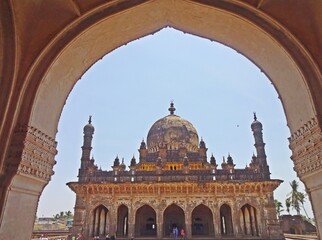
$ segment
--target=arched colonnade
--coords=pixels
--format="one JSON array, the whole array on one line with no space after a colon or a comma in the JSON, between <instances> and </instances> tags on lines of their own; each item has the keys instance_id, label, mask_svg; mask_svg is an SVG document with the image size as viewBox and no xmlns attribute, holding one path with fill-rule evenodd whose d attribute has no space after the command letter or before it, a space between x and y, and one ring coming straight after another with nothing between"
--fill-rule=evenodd
<instances>
[{"instance_id":1,"label":"arched colonnade","mask_svg":"<svg viewBox=\"0 0 322 240\"><path fill-rule=\"evenodd\" d=\"M130 206L123 204L117 207L117 211L109 211L109 208L101 204L91 210L89 225L89 232L84 234L90 237L99 236L103 237L107 235L115 234L119 237L157 237L158 239L172 236L174 227L178 229L178 234L183 228L187 237L221 237L248 236L259 237L260 233L258 220L257 209L249 204L244 204L236 213L229 204L225 203L221 205L218 209L213 209L203 204L200 204L187 213L179 206L173 203L164 209L156 209L148 204L144 204L137 209L132 211ZM235 227L238 229L238 233L234 232ZM113 218L118 219L113 222ZM116 228L114 225L116 221ZM237 215L241 218L236 217Z\"/></svg>"},{"instance_id":2,"label":"arched colonnade","mask_svg":"<svg viewBox=\"0 0 322 240\"><path fill-rule=\"evenodd\" d=\"M290 133L290 146L295 170L305 185L312 204L318 230L322 232L322 210L321 206L322 190L322 139L322 100L321 95L322 89L320 29L321 21L320 15L321 3L317 1L298 1L291 5L299 11L288 11L288 1L255 1L159 0L108 1L50 1L46 5L36 1L23 2L5 0L0 2L0 58L1 87L0 108L0 239L29 239L31 234L40 195L53 174L57 144L55 140L60 116L69 93L85 71L100 58L117 48L134 40L155 32L167 26L221 43L231 47L253 61L269 78L279 94L285 113ZM244 208L243 215L245 232L251 231L252 209ZM303 18L295 15L305 13L307 17ZM281 4L285 7L276 6L274 11L274 4Z\"/></svg>"}]
</instances>

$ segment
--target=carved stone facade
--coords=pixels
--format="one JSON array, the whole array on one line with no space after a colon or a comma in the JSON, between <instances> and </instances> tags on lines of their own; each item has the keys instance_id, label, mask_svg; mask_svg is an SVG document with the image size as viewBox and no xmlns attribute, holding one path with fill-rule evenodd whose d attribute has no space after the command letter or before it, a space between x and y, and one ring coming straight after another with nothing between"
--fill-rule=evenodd
<instances>
[{"instance_id":1,"label":"carved stone facade","mask_svg":"<svg viewBox=\"0 0 322 240\"><path fill-rule=\"evenodd\" d=\"M292 154L291 158L294 162L294 169L297 173L300 178L302 178L306 176L316 172L322 169L322 132L320 127L316 118L313 118L308 122L300 129L291 135L289 139L290 143L290 148L293 154Z\"/></svg>"},{"instance_id":2,"label":"carved stone facade","mask_svg":"<svg viewBox=\"0 0 322 240\"><path fill-rule=\"evenodd\" d=\"M297 173L298 177L304 182L310 201L311 201L316 223L318 226L322 226L322 209L320 203L322 196L322 191L321 193L322 185L321 179L322 169L322 132L321 127L319 123L320 122L316 117L313 118L305 124L289 138L290 146L291 151L292 149L292 154L291 158L294 163L294 169ZM320 234L321 228L319 227L317 229L318 234Z\"/></svg>"},{"instance_id":3,"label":"carved stone facade","mask_svg":"<svg viewBox=\"0 0 322 240\"><path fill-rule=\"evenodd\" d=\"M57 152L55 140L32 126L20 126L15 129L8 163L6 166L6 172L11 175L10 181L0 184L10 184L10 191L5 192L2 196L4 203L7 207L3 213L2 227L0 233L0 239L24 239L31 238L31 231L36 215L35 216L40 195L54 173L52 169L56 162L54 158ZM18 211L20 214L19 218L23 219L27 222L23 225L19 225L19 231L15 228L12 227L12 223L16 221L16 214Z\"/></svg>"},{"instance_id":4,"label":"carved stone facade","mask_svg":"<svg viewBox=\"0 0 322 240\"><path fill-rule=\"evenodd\" d=\"M265 146L262 136L262 125L255 116L251 127L254 135L256 152L253 156L250 164L243 169L237 169L231 156L224 158L220 170L213 154L208 163L206 143L199 139L197 132L191 123L174 114L175 109L172 102L169 109L170 114L153 124L148 134L147 143L142 141L139 149L140 155L139 163L133 156L128 170L118 157L114 160L113 171L104 171L97 168L94 158L90 158L91 146L94 130L91 120L84 128L84 141L78 182L71 182L67 184L76 194L74 222L72 233L76 235L81 232L86 239L96 236L103 237L108 234L114 234L122 238L169 238L175 229L184 229L187 237L196 239L229 237L230 238L283 239L277 217L274 203L273 192L282 181L270 179L270 174L266 159Z\"/></svg>"},{"instance_id":5,"label":"carved stone facade","mask_svg":"<svg viewBox=\"0 0 322 240\"><path fill-rule=\"evenodd\" d=\"M17 126L14 136L13 144L23 144L23 146L17 145L12 146L11 151L9 155L10 160L7 166L8 171L17 169L17 174L28 175L35 177L47 183L50 181L51 177L54 173L52 169L56 162L54 158L57 153L56 149L57 145L56 141L39 130L31 126Z\"/></svg>"}]
</instances>

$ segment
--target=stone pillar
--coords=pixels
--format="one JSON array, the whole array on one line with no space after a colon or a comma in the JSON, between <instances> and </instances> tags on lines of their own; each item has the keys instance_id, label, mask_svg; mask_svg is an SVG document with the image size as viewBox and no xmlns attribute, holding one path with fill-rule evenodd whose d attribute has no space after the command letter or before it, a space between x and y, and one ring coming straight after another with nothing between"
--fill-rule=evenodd
<instances>
[{"instance_id":1,"label":"stone pillar","mask_svg":"<svg viewBox=\"0 0 322 240\"><path fill-rule=\"evenodd\" d=\"M187 239L191 239L192 235L192 230L191 225L192 227L192 221L191 217L192 213L192 209L191 208L187 208L185 212L185 229L186 237ZM180 228L179 230L179 235L180 233Z\"/></svg>"},{"instance_id":2,"label":"stone pillar","mask_svg":"<svg viewBox=\"0 0 322 240\"><path fill-rule=\"evenodd\" d=\"M220 213L220 209L217 203L215 205L214 203L213 212L213 218L214 228L215 238L218 239L222 237L221 232L221 227L220 223L221 225Z\"/></svg>"},{"instance_id":3,"label":"stone pillar","mask_svg":"<svg viewBox=\"0 0 322 240\"><path fill-rule=\"evenodd\" d=\"M270 193L267 193L267 203L265 206L265 213L267 232L267 238L270 239L284 239L284 238L280 225L278 218L277 219L276 209L272 192L268 192Z\"/></svg>"},{"instance_id":4,"label":"stone pillar","mask_svg":"<svg viewBox=\"0 0 322 240\"><path fill-rule=\"evenodd\" d=\"M128 214L129 221L128 219L129 223L128 235L130 238L135 236L135 212L131 203L131 207L129 209L129 216Z\"/></svg>"},{"instance_id":5,"label":"stone pillar","mask_svg":"<svg viewBox=\"0 0 322 240\"><path fill-rule=\"evenodd\" d=\"M110 231L110 235L116 235L117 225L117 209L114 209L114 208L110 210L110 228L109 226Z\"/></svg>"},{"instance_id":6,"label":"stone pillar","mask_svg":"<svg viewBox=\"0 0 322 240\"><path fill-rule=\"evenodd\" d=\"M157 229L157 239L161 239L163 236L163 228L164 230L163 221L163 212L159 207L156 213L156 217Z\"/></svg>"},{"instance_id":7,"label":"stone pillar","mask_svg":"<svg viewBox=\"0 0 322 240\"><path fill-rule=\"evenodd\" d=\"M3 202L4 207L1 216L0 235L0 239L30 240L36 215L39 198L44 188L48 183L54 173L52 169L56 162L54 158L57 152L55 140L33 127L27 126L18 126L15 131L10 149L8 163L5 167L7 173L11 173L13 177L7 190L4 192L6 197Z\"/></svg>"},{"instance_id":8,"label":"stone pillar","mask_svg":"<svg viewBox=\"0 0 322 240\"><path fill-rule=\"evenodd\" d=\"M232 206L232 220L234 235L235 237L239 238L241 237L240 230L240 223L239 210L240 210L236 201L237 201L237 199L235 195L234 197L235 201Z\"/></svg>"},{"instance_id":9,"label":"stone pillar","mask_svg":"<svg viewBox=\"0 0 322 240\"><path fill-rule=\"evenodd\" d=\"M92 216L88 216L89 219L86 225L85 223L86 209L86 203L84 200L86 199L83 194L82 194L78 191L82 191L82 189L79 189L76 193L76 201L74 209L74 212L73 225L70 232L72 236L76 236L80 233L82 233L84 237L89 238L91 233L92 233L92 228L93 226L91 221L90 223L91 218L90 217Z\"/></svg>"},{"instance_id":10,"label":"stone pillar","mask_svg":"<svg viewBox=\"0 0 322 240\"><path fill-rule=\"evenodd\" d=\"M321 236L322 230L322 206L321 202L322 196L322 142L321 119L313 118L297 131L291 135L289 139L290 145L290 149L292 150L292 154L291 158L294 163L294 169L297 173L298 176L305 185L307 193L308 193L312 206L317 229L318 236L322 237Z\"/></svg>"}]
</instances>

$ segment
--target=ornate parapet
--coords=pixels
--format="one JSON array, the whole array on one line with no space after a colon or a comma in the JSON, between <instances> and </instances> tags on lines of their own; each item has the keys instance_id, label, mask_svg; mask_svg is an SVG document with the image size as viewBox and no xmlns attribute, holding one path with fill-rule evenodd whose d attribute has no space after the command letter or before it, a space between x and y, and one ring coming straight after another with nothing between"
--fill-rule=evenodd
<instances>
[{"instance_id":1,"label":"ornate parapet","mask_svg":"<svg viewBox=\"0 0 322 240\"><path fill-rule=\"evenodd\" d=\"M216 181L200 184L192 182L179 182L175 184L157 182L152 184L132 183L120 183L116 184L112 183L88 183L70 182L66 184L77 194L106 194L110 196L118 196L122 195L131 196L152 195L156 196L172 194L195 194L214 195L219 197L228 196L233 196L237 194L245 194L255 192L262 194L265 194L274 191L279 186L282 181L280 180L269 180L265 181L241 182L237 184L234 182L220 182Z\"/></svg>"},{"instance_id":2,"label":"ornate parapet","mask_svg":"<svg viewBox=\"0 0 322 240\"><path fill-rule=\"evenodd\" d=\"M10 173L15 174L31 176L47 183L50 181L52 175L54 174L53 167L57 162L53 159L57 153L56 147L57 143L54 139L37 129L31 126L18 126L15 131L12 142L10 151L8 165L7 163L6 168Z\"/></svg>"},{"instance_id":3,"label":"ornate parapet","mask_svg":"<svg viewBox=\"0 0 322 240\"><path fill-rule=\"evenodd\" d=\"M294 164L294 169L297 173L299 177L303 180L303 178L312 174L322 169L322 132L319 124L317 118L313 118L305 124L301 128L291 135L289 139L289 146L292 151L291 159L293 160Z\"/></svg>"}]
</instances>

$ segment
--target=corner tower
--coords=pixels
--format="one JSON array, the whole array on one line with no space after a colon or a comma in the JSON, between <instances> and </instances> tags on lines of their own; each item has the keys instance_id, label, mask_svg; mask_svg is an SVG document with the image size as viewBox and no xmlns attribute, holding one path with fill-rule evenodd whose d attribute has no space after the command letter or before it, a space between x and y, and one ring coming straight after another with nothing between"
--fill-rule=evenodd
<instances>
[{"instance_id":1,"label":"corner tower","mask_svg":"<svg viewBox=\"0 0 322 240\"><path fill-rule=\"evenodd\" d=\"M262 123L257 120L257 117L255 112L254 114L254 120L251 125L251 129L252 129L255 142L254 147L255 145L257 155L255 159L253 158L254 163L258 164L260 172L262 173L264 178L268 178L269 179L270 174L268 165L267 164L267 159L265 151L265 144L263 140L263 136L262 129L263 131Z\"/></svg>"},{"instance_id":2,"label":"corner tower","mask_svg":"<svg viewBox=\"0 0 322 240\"><path fill-rule=\"evenodd\" d=\"M90 156L92 148L92 142L94 131L95 130L94 127L91 123L92 123L91 116L89 116L89 119L88 124L85 125L83 129L84 136L83 137L82 155L81 160L81 165L79 171L79 178L81 179L84 175L85 174L87 169L91 163L91 161Z\"/></svg>"}]
</instances>

